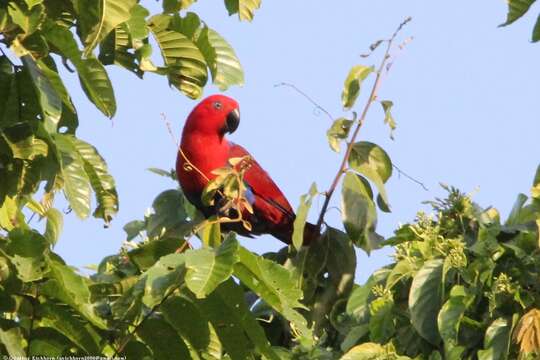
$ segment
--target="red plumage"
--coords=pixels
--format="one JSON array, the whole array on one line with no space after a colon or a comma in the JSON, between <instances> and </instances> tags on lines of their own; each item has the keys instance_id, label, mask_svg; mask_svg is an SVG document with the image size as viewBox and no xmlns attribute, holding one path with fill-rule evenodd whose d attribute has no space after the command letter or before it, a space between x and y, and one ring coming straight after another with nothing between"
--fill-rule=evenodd
<instances>
[{"instance_id":1,"label":"red plumage","mask_svg":"<svg viewBox=\"0 0 540 360\"><path fill-rule=\"evenodd\" d=\"M239 109L237 101L222 95L214 95L205 99L194 108L188 117L183 130L180 147L183 152L178 152L176 167L179 182L186 196L207 218L216 213L216 209L212 207L203 205L201 198L202 192L210 180L217 176L211 171L228 165L228 159L250 155L244 148L227 140L224 134L234 132L239 124ZM248 188L248 197L253 208L253 215L246 211L242 212L243 218L250 222L252 228L249 232L239 223L222 224L223 230L232 230L242 235L248 236L269 233L287 244L291 242L295 217L294 211L285 196L269 175L256 161L252 159L251 166L245 171L244 180ZM315 226L308 224L305 235L312 234ZM304 236L306 244L311 236Z\"/></svg>"}]
</instances>

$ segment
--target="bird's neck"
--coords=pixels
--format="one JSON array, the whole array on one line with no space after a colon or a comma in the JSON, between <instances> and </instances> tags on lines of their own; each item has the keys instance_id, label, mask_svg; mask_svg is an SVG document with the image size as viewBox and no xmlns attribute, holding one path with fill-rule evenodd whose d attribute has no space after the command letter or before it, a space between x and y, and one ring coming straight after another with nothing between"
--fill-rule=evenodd
<instances>
[{"instance_id":1,"label":"bird's neck","mask_svg":"<svg viewBox=\"0 0 540 360\"><path fill-rule=\"evenodd\" d=\"M218 168L226 166L229 155L230 144L224 137L217 134L210 134L195 132L183 134L181 144L182 155L179 150L176 164L178 175L186 177L191 177L191 182L194 186L194 190L201 191L206 186L208 179L212 179L216 176L211 172ZM190 170L189 167L195 168Z\"/></svg>"}]
</instances>

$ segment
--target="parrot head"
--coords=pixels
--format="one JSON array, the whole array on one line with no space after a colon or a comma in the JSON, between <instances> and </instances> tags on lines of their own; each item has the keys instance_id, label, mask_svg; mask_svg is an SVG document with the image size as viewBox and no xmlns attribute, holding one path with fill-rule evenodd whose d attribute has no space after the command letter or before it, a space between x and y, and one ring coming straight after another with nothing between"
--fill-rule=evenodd
<instances>
[{"instance_id":1,"label":"parrot head","mask_svg":"<svg viewBox=\"0 0 540 360\"><path fill-rule=\"evenodd\" d=\"M238 128L240 121L239 104L233 99L223 95L212 95L201 101L192 111L188 117L185 126L185 130L190 131L197 131L212 135L217 134L222 137L227 133L232 133Z\"/></svg>"}]
</instances>

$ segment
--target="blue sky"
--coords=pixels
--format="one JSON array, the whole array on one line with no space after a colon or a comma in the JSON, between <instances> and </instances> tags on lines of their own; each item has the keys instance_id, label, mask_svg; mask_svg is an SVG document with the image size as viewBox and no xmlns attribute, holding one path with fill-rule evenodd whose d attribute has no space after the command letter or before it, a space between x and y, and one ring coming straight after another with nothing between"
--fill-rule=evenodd
<instances>
[{"instance_id":1,"label":"blue sky","mask_svg":"<svg viewBox=\"0 0 540 360\"><path fill-rule=\"evenodd\" d=\"M402 33L415 38L400 55L380 91L380 98L395 101L394 116L398 124L394 141L390 141L379 106L372 107L359 139L376 142L387 150L396 165L428 186L428 192L396 173L387 185L392 214L380 214L378 232L389 237L399 223L411 221L418 210L425 208L420 202L445 195L437 183L442 182L456 186L467 192L475 192L474 199L483 206L493 205L507 215L518 192L528 193L536 167L540 161L538 99L540 46L528 42L538 9L508 28L496 27L505 20L506 6L504 1L426 1L421 0L335 1L265 1L252 23L240 23L236 17L229 17L220 1L200 0L191 8L232 44L245 69L246 85L226 91L240 103L242 118L240 127L231 139L247 148L269 172L295 207L314 180L320 189L327 189L342 157L329 150L325 133L331 122L292 89L273 86L282 82L293 83L315 99L336 117L344 115L340 101L343 82L350 67L357 64L372 65L378 58L360 58L373 41L389 36L404 18L412 15L413 21ZM65 230L56 249L71 265L80 266L99 262L105 255L116 253L125 237L122 227L128 221L141 218L157 194L177 184L148 172L149 167L174 168L176 149L159 114L165 113L178 137L185 118L196 103L168 87L166 79L148 73L143 81L120 68L108 67L117 95L118 113L112 121L105 118L88 102L80 90L75 76L68 74L68 83L78 109L81 124L77 135L97 146L115 176L120 197L120 212L109 228L93 218L82 222L73 214L65 215ZM368 257L359 252L357 282L363 282L372 271L390 261L391 249L382 249ZM243 239L242 244L259 253L280 249L281 244L268 235L254 239ZM332 209L327 218L330 224L339 225L339 212ZM323 200L315 202L311 217L315 219ZM216 93L219 89L209 86L204 95ZM145 5L159 9L155 2L147 1ZM338 195L332 204L340 205Z\"/></svg>"}]
</instances>

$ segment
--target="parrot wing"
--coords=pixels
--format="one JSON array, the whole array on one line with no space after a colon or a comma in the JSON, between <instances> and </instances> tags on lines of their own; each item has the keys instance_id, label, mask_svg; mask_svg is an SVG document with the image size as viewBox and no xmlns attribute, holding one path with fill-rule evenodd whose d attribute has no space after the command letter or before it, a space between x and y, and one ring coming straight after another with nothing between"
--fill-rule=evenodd
<instances>
[{"instance_id":1,"label":"parrot wing","mask_svg":"<svg viewBox=\"0 0 540 360\"><path fill-rule=\"evenodd\" d=\"M267 231L274 234L283 234L283 236L289 237L292 231L292 227L295 217L294 211L285 196L269 175L252 157L251 167L245 172L244 179L255 199L253 206L256 216L258 217L257 221L260 225L266 224L268 228ZM239 145L230 142L229 158L237 157L251 156L248 151Z\"/></svg>"}]
</instances>

